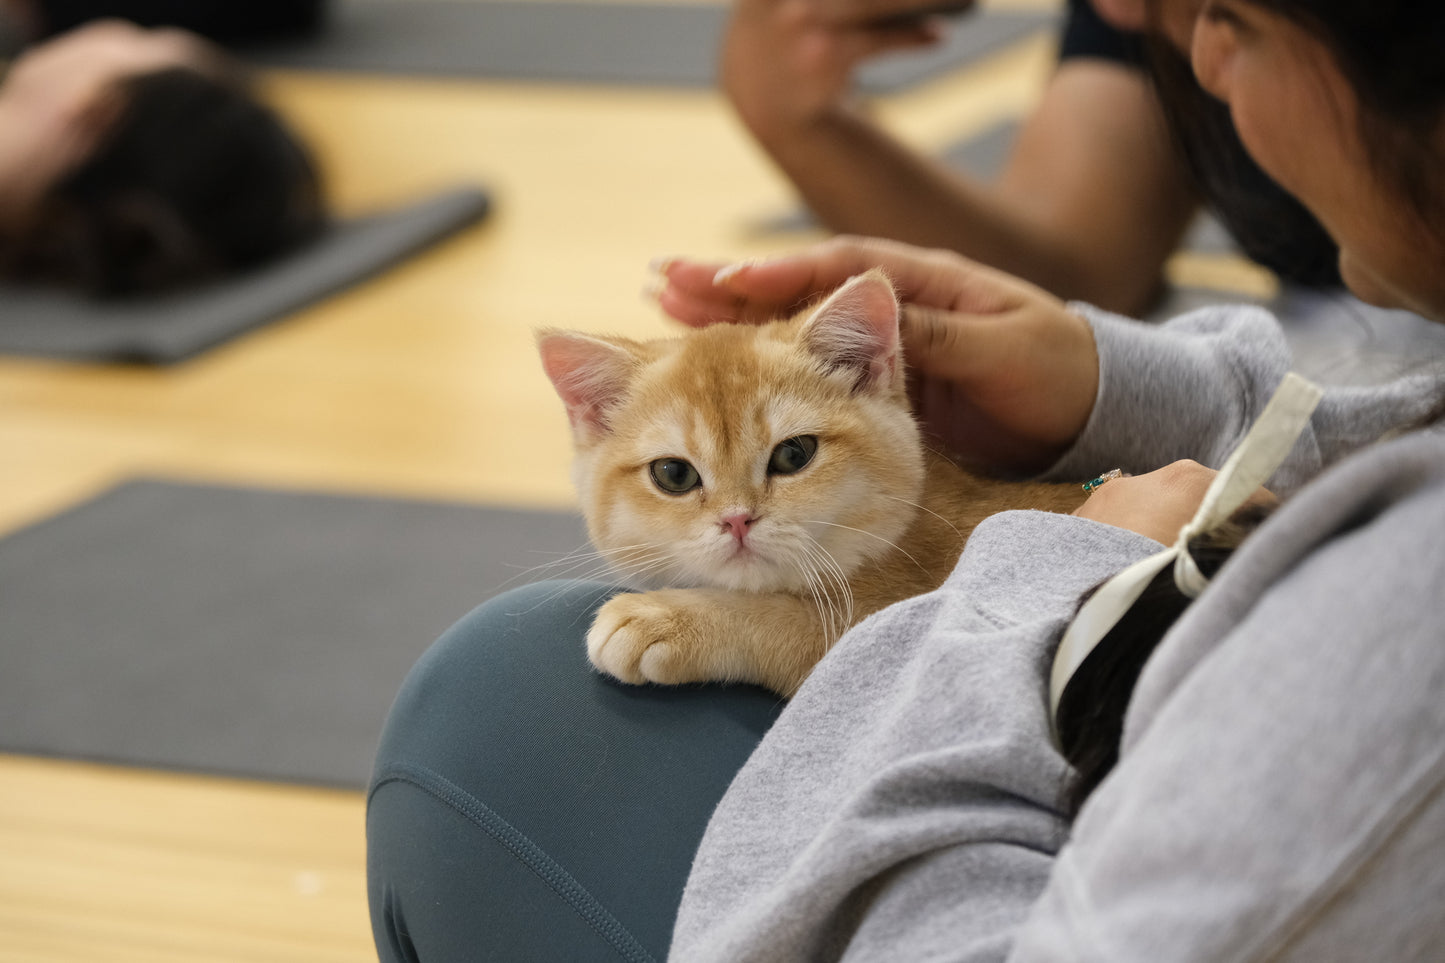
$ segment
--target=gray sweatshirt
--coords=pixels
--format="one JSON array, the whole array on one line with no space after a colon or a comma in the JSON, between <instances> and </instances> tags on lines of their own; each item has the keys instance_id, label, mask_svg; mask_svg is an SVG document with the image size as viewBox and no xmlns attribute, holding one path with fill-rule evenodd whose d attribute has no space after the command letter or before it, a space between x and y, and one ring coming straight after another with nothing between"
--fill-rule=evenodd
<instances>
[{"instance_id":1,"label":"gray sweatshirt","mask_svg":"<svg viewBox=\"0 0 1445 963\"><path fill-rule=\"evenodd\" d=\"M1161 546L1141 535L1075 517L1025 511L1005 512L980 524L944 587L880 612L849 633L817 668L745 766L716 810L695 860L674 932L671 958L680 961L819 960L1216 961L1445 960L1445 438L1432 430L1378 443L1381 433L1431 412L1442 394L1434 377L1329 392L1270 487L1287 499L1170 631L1144 669L1127 716L1121 761L1070 826L1059 805L1069 770L1050 740L1046 682L1057 642L1086 590ZM1086 309L1101 352L1101 391L1085 434L1050 475L1084 479L1116 466L1140 473L1186 456L1217 468L1257 415L1288 367L1288 352L1274 319L1256 309L1211 308L1154 329Z\"/></svg>"}]
</instances>

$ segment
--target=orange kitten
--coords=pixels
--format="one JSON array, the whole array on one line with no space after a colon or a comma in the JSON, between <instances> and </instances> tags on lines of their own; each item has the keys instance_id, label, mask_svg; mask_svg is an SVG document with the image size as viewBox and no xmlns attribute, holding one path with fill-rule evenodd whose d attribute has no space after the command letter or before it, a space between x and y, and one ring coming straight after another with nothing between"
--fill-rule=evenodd
<instances>
[{"instance_id":1,"label":"orange kitten","mask_svg":"<svg viewBox=\"0 0 1445 963\"><path fill-rule=\"evenodd\" d=\"M626 682L746 681L790 696L844 630L888 604L932 590L947 578L971 529L986 516L1012 507L1070 511L1084 500L1080 486L1008 482L975 477L925 448L908 404L898 330L899 305L887 277L875 271L852 279L818 307L795 318L758 326L720 324L670 339L643 342L546 330L537 338L544 368L567 407L576 449L575 478L593 544L617 568L657 590L615 596L599 610L586 640L594 666Z\"/></svg>"}]
</instances>

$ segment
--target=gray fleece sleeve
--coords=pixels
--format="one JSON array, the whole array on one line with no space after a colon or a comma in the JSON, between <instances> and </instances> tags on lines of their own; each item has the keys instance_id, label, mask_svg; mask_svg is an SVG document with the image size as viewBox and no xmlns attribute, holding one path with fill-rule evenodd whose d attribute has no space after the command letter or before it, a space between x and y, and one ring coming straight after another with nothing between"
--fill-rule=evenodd
<instances>
[{"instance_id":1,"label":"gray fleece sleeve","mask_svg":"<svg viewBox=\"0 0 1445 963\"><path fill-rule=\"evenodd\" d=\"M1010 511L991 517L977 527L956 570L941 589L887 608L856 627L820 663L744 767L714 814L695 860L677 920L670 958L688 963L835 959L891 961L902 959L997 960L1042 887L1067 825L1056 805L1066 766L1051 743L1044 678L1056 639L1085 589L1160 546L1141 535L1074 517L1034 511Z\"/></svg>"},{"instance_id":2,"label":"gray fleece sleeve","mask_svg":"<svg viewBox=\"0 0 1445 963\"><path fill-rule=\"evenodd\" d=\"M1081 303L1070 307L1086 319L1094 332L1100 359L1100 385L1094 409L1076 444L1045 474L1049 478L1067 480L1089 478L1115 467L1137 475L1186 458L1217 469L1256 419L1292 364L1289 350L1277 320L1264 309L1235 306L1208 307L1186 314L1162 326L1137 322ZM1268 486L1280 496L1291 493L1326 466L1393 429L1412 424L1433 410L1442 398L1442 377L1433 373L1368 387L1329 387L1305 434Z\"/></svg>"}]
</instances>

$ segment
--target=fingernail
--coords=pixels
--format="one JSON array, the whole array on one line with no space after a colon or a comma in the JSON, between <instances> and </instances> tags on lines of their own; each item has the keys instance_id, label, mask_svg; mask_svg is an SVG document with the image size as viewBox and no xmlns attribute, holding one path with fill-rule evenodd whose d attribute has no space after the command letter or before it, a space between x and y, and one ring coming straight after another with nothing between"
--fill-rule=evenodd
<instances>
[{"instance_id":1,"label":"fingernail","mask_svg":"<svg viewBox=\"0 0 1445 963\"><path fill-rule=\"evenodd\" d=\"M644 286L642 290L642 295L645 301L656 304L660 301L660 295L666 284L665 277L659 276L650 279Z\"/></svg>"},{"instance_id":2,"label":"fingernail","mask_svg":"<svg viewBox=\"0 0 1445 963\"><path fill-rule=\"evenodd\" d=\"M659 275L666 276L671 267L678 259L674 257L653 258L648 265L648 269L652 272Z\"/></svg>"},{"instance_id":3,"label":"fingernail","mask_svg":"<svg viewBox=\"0 0 1445 963\"><path fill-rule=\"evenodd\" d=\"M732 263L722 268L714 275L713 282L715 286L724 284L743 271L762 263L763 259L757 258L751 258Z\"/></svg>"}]
</instances>

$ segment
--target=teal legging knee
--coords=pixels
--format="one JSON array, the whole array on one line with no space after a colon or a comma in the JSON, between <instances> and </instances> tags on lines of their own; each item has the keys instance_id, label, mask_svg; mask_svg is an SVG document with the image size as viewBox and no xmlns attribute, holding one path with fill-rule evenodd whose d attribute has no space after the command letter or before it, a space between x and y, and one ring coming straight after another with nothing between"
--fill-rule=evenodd
<instances>
[{"instance_id":1,"label":"teal legging knee","mask_svg":"<svg viewBox=\"0 0 1445 963\"><path fill-rule=\"evenodd\" d=\"M711 811L782 705L776 696L751 687L698 686L675 688L624 685L596 673L586 661L584 637L594 612L617 589L592 582L546 582L512 591L483 604L441 637L410 672L393 706L380 744L367 812L369 897L375 939L382 962L663 960L690 863Z\"/></svg>"}]
</instances>

